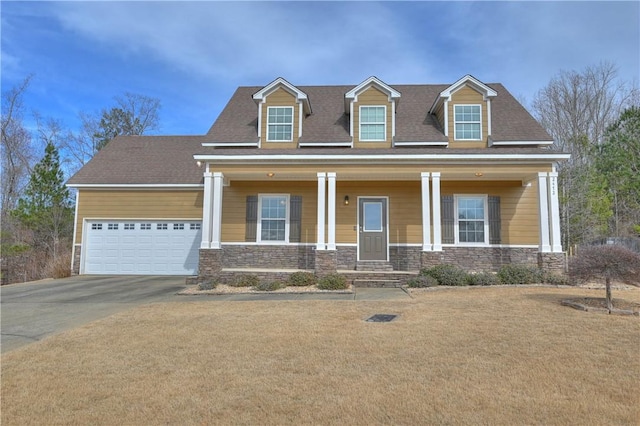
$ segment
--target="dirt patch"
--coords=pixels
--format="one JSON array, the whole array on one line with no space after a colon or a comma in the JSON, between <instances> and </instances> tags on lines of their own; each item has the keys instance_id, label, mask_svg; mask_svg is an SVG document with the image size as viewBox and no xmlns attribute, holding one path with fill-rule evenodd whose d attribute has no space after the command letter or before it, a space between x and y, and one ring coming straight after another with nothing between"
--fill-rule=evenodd
<instances>
[{"instance_id":1,"label":"dirt patch","mask_svg":"<svg viewBox=\"0 0 640 426\"><path fill-rule=\"evenodd\" d=\"M315 286L289 286L281 289L270 291L261 291L251 287L237 287L220 284L213 289L207 290L201 290L196 286L192 286L178 293L181 295L212 295L235 294L256 293L260 294L269 293L349 293L347 294L353 293L353 289L351 285L347 289L341 290L323 290L319 289Z\"/></svg>"}]
</instances>

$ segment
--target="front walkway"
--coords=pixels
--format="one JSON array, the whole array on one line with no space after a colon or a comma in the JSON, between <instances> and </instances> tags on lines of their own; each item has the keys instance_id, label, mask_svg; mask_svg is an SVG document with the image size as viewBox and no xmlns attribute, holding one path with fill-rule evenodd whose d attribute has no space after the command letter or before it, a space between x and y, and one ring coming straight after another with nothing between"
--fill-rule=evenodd
<instances>
[{"instance_id":1,"label":"front walkway","mask_svg":"<svg viewBox=\"0 0 640 426\"><path fill-rule=\"evenodd\" d=\"M218 301L255 301L308 300L344 300L367 301L392 301L410 300L411 296L402 288L354 288L352 293L331 292L305 293L278 293L274 292L222 294L214 295L210 294L194 295L185 296L185 300L192 300L203 301L207 300Z\"/></svg>"}]
</instances>

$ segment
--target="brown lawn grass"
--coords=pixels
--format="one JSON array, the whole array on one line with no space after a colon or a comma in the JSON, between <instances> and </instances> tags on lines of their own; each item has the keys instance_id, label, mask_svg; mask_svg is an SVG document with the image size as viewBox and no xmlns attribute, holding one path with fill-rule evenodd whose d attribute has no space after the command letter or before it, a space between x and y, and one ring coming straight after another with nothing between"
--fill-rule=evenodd
<instances>
[{"instance_id":1,"label":"brown lawn grass","mask_svg":"<svg viewBox=\"0 0 640 426\"><path fill-rule=\"evenodd\" d=\"M579 311L560 305L560 299L579 296L601 297L600 291L574 289L505 287L439 290L414 294L414 300L380 302L324 301L216 302L205 298L176 303L149 305L125 312L2 355L2 425L51 424L176 424L338 424L361 425L384 424L482 424L501 425L524 424L638 424L640 418L638 387L640 376L640 322L637 317L604 315ZM375 313L400 314L392 323L368 323L363 320ZM640 301L638 289L614 293L617 299Z\"/></svg>"}]
</instances>

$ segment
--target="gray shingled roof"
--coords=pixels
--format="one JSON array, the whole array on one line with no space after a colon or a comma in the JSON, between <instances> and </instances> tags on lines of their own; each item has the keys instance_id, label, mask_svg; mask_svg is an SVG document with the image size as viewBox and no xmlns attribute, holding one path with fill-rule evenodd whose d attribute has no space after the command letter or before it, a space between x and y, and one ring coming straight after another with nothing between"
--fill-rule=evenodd
<instances>
[{"instance_id":1,"label":"gray shingled roof","mask_svg":"<svg viewBox=\"0 0 640 426\"><path fill-rule=\"evenodd\" d=\"M429 109L441 91L446 89L449 85L393 85L392 87L402 94L396 109L396 142L446 142L447 138L433 116L429 114ZM303 125L303 134L299 142L350 142L349 129L349 118L344 111L344 95L355 86L296 86L307 94L313 111L311 115L305 118ZM552 141L551 137L542 127L500 83L487 84L499 93L492 101L492 141ZM261 87L239 87L206 136L208 142L226 143L257 142L257 116L258 110L252 96Z\"/></svg>"},{"instance_id":2,"label":"gray shingled roof","mask_svg":"<svg viewBox=\"0 0 640 426\"><path fill-rule=\"evenodd\" d=\"M68 181L70 185L201 184L203 168L198 168L193 156L197 154L232 155L259 155L267 157L280 154L302 155L325 154L333 155L378 154L390 156L408 154L552 154L551 150L540 148L510 148L470 149L420 148L362 149L354 150L350 148L304 148L289 150L262 150L251 148L214 148L200 146L205 142L217 142L236 143L257 142L257 107L251 96L262 87L239 87L216 121L205 136L122 136L114 139ZM313 112L303 123L303 136L299 142L349 142L349 122L344 110L344 94L355 86L299 86L308 96ZM418 142L423 141L447 141L441 128L428 111L438 95L448 85L396 85L392 87L402 94L396 112L396 141ZM501 84L489 84L499 93L492 101L492 140L497 141L549 141L553 139L545 131Z\"/></svg>"},{"instance_id":3,"label":"gray shingled roof","mask_svg":"<svg viewBox=\"0 0 640 426\"><path fill-rule=\"evenodd\" d=\"M201 143L207 140L202 136L121 136L112 140L66 183L71 184L195 184L202 183L203 175L203 169L197 167L193 155L202 150Z\"/></svg>"}]
</instances>

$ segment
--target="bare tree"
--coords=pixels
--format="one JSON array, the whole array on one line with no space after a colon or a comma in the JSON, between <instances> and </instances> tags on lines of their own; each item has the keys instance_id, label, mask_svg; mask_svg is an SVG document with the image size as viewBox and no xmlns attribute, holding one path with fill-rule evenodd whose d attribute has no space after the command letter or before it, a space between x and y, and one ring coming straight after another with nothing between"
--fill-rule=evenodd
<instances>
[{"instance_id":1,"label":"bare tree","mask_svg":"<svg viewBox=\"0 0 640 426\"><path fill-rule=\"evenodd\" d=\"M607 308L611 314L613 305L611 285L614 280L618 280L630 285L640 286L640 254L634 252L624 247L616 245L603 245L599 246L592 246L582 249L580 253L571 259L569 266L569 272L572 277L579 280L588 280L596 278L605 280L606 298Z\"/></svg>"},{"instance_id":2,"label":"bare tree","mask_svg":"<svg viewBox=\"0 0 640 426\"><path fill-rule=\"evenodd\" d=\"M616 67L612 63L603 62L595 66L587 67L583 72L570 71L562 71L550 81L548 85L537 93L532 104L533 114L554 138L554 148L570 153L572 158L567 162L558 165L559 176L563 242L564 247L598 237L607 229L599 225L608 221L609 209L606 204L612 202L601 190L597 176L592 169L594 146L602 145L607 127L616 121L623 110L637 101L640 95L638 89L618 80Z\"/></svg>"},{"instance_id":3,"label":"bare tree","mask_svg":"<svg viewBox=\"0 0 640 426\"><path fill-rule=\"evenodd\" d=\"M4 93L2 97L1 140L2 173L1 171L2 189L1 200L2 218L6 219L7 213L15 207L28 178L30 171L30 165L33 159L33 155L31 147L31 136L23 124L24 107L23 102L23 97L32 77L28 75L21 84Z\"/></svg>"},{"instance_id":4,"label":"bare tree","mask_svg":"<svg viewBox=\"0 0 640 426\"><path fill-rule=\"evenodd\" d=\"M63 147L65 151L75 164L74 169L80 168L85 164L114 137L121 135L141 135L159 128L159 111L161 107L160 100L140 94L125 92L122 96L115 96L116 105L110 108L103 109L99 114L83 112L79 114L81 129L67 138Z\"/></svg>"}]
</instances>

